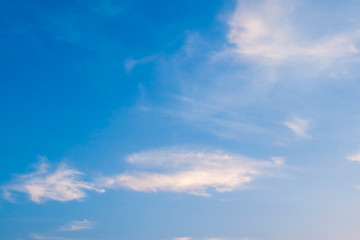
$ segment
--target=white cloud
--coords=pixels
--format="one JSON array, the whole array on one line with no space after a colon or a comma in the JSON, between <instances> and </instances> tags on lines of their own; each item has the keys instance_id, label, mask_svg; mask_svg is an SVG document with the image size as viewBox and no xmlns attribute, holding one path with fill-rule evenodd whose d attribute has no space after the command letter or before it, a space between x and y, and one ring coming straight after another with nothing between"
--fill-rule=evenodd
<instances>
[{"instance_id":1,"label":"white cloud","mask_svg":"<svg viewBox=\"0 0 360 240\"><path fill-rule=\"evenodd\" d=\"M307 131L309 127L309 121L298 117L297 116L293 116L293 117L290 121L286 121L282 123L297 135L299 137L311 139L312 138L307 132Z\"/></svg>"},{"instance_id":2,"label":"white cloud","mask_svg":"<svg viewBox=\"0 0 360 240\"><path fill-rule=\"evenodd\" d=\"M175 238L171 239L173 240L190 240L193 238L191 237L177 237Z\"/></svg>"},{"instance_id":3,"label":"white cloud","mask_svg":"<svg viewBox=\"0 0 360 240\"><path fill-rule=\"evenodd\" d=\"M60 228L60 231L76 231L92 229L94 227L95 223L90 221L86 219L85 219L81 221L75 221L75 220Z\"/></svg>"},{"instance_id":4,"label":"white cloud","mask_svg":"<svg viewBox=\"0 0 360 240\"><path fill-rule=\"evenodd\" d=\"M322 59L327 60L350 56L359 52L355 44L358 39L358 35L356 32L344 33L340 33L333 35L320 37L316 39L306 36L306 33L299 31L290 17L294 14L296 7L294 1L272 0L264 0L262 1L248 1L244 4L240 0L235 11L228 23L230 27L230 31L227 37L229 42L235 45L234 51L240 55L264 62L278 62L301 59L312 59L317 60Z\"/></svg>"},{"instance_id":5,"label":"white cloud","mask_svg":"<svg viewBox=\"0 0 360 240\"><path fill-rule=\"evenodd\" d=\"M129 155L126 160L139 169L144 169L130 173L126 173L111 177L105 177L100 180L102 186L109 188L127 188L135 191L148 192L156 192L160 191L175 192L181 192L203 196L209 196L208 190L213 189L218 192L226 192L244 188L256 178L262 176L266 175L268 170L272 168L278 168L280 164L276 164L272 162L257 161L243 156L230 154L220 151L196 151L185 149L160 149Z\"/></svg>"},{"instance_id":6,"label":"white cloud","mask_svg":"<svg viewBox=\"0 0 360 240\"><path fill-rule=\"evenodd\" d=\"M60 164L55 170L51 171L47 159L42 158L42 161L34 172L29 174L17 176L10 184L3 186L4 192L4 197L9 200L11 200L13 192L20 192L28 194L31 200L37 203L41 203L48 200L52 200L64 202L79 199L86 197L85 190L100 192L104 192L104 190L95 186L94 184L78 179L84 174L74 169L72 169L65 164Z\"/></svg>"},{"instance_id":7,"label":"white cloud","mask_svg":"<svg viewBox=\"0 0 360 240\"><path fill-rule=\"evenodd\" d=\"M360 162L360 154L356 154L354 155L348 156L347 159L351 161L353 161Z\"/></svg>"}]
</instances>

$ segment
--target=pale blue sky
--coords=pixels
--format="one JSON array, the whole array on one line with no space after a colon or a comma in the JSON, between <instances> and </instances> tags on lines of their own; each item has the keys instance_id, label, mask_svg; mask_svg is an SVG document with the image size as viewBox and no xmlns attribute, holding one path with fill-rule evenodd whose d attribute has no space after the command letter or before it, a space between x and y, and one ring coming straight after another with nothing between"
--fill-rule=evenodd
<instances>
[{"instance_id":1,"label":"pale blue sky","mask_svg":"<svg viewBox=\"0 0 360 240\"><path fill-rule=\"evenodd\" d=\"M360 62L360 3L356 1L286 1L282 0L230 1L125 1L105 0L48 2L40 1L3 0L0 4L0 97L1 161L0 240L305 240L357 240L360 233L360 174L360 73L358 66Z\"/></svg>"}]
</instances>

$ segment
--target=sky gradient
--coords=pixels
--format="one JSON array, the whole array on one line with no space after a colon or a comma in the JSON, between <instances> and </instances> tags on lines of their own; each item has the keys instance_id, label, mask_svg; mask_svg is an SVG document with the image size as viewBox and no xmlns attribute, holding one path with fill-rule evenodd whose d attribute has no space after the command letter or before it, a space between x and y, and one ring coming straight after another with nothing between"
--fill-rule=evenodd
<instances>
[{"instance_id":1,"label":"sky gradient","mask_svg":"<svg viewBox=\"0 0 360 240\"><path fill-rule=\"evenodd\" d=\"M293 240L358 240L360 233L360 69L360 2L352 0L338 1L283 0L193 1L139 1L91 0L37 1L1 0L0 5L0 131L0 163L0 240Z\"/></svg>"}]
</instances>

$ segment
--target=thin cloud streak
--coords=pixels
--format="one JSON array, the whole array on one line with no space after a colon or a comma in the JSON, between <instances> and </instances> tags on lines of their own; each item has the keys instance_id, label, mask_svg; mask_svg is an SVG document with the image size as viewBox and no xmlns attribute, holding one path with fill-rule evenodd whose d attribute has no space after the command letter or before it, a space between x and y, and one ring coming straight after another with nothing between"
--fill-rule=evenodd
<instances>
[{"instance_id":1,"label":"thin cloud streak","mask_svg":"<svg viewBox=\"0 0 360 240\"><path fill-rule=\"evenodd\" d=\"M236 105L232 106L230 102L225 105L221 103L213 103L213 99L206 99L202 102L186 96L173 96L177 104L181 106L175 111L171 109L163 111L165 113L171 116L179 118L188 123L190 123L196 127L219 137L230 139L237 139L241 136L248 134L252 136L258 135L268 137L273 137L277 135L277 133L271 129L257 123L258 119L247 118L239 111L240 107ZM220 99L223 93L219 93L219 97ZM207 96L203 97L207 98Z\"/></svg>"},{"instance_id":2,"label":"thin cloud streak","mask_svg":"<svg viewBox=\"0 0 360 240\"><path fill-rule=\"evenodd\" d=\"M156 57L154 54L153 56L149 56L139 59L127 58L124 63L124 68L127 73L129 73L138 65L142 64L146 64L152 62Z\"/></svg>"},{"instance_id":3,"label":"thin cloud streak","mask_svg":"<svg viewBox=\"0 0 360 240\"><path fill-rule=\"evenodd\" d=\"M76 231L87 230L92 229L95 225L95 223L90 221L86 219L85 219L81 221L75 221L77 220L72 221L66 225L61 227L59 230L60 231Z\"/></svg>"},{"instance_id":4,"label":"thin cloud streak","mask_svg":"<svg viewBox=\"0 0 360 240\"><path fill-rule=\"evenodd\" d=\"M300 137L309 139L313 138L307 133L309 126L309 121L296 116L292 116L294 117L292 119L288 121L284 121L283 124L291 130L295 134Z\"/></svg>"}]
</instances>

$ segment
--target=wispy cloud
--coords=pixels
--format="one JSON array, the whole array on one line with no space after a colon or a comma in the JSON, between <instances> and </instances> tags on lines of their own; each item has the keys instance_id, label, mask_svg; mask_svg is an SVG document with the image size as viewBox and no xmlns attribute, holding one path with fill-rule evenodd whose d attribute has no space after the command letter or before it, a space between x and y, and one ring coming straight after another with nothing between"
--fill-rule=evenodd
<instances>
[{"instance_id":1,"label":"wispy cloud","mask_svg":"<svg viewBox=\"0 0 360 240\"><path fill-rule=\"evenodd\" d=\"M222 138L237 140L257 138L255 137L260 135L262 139L266 138L268 139L276 137L277 133L266 125L259 123L260 116L251 114L247 115L248 110L241 110L246 108L246 106L241 106L246 100L242 101L241 97L248 97L238 94L244 91L234 86L234 88L240 91L237 95L233 95L233 90L230 90L226 96L226 91L222 92L218 89L214 89L210 86L204 86L203 92L197 94L197 96L173 96L176 102L176 107L171 105L171 108L165 111L168 115L178 118L191 125L201 130ZM211 91L213 89L215 93L210 96L204 91ZM265 119L265 121L270 121L270 119ZM235 102L239 102L239 104L235 104ZM201 100L197 98L202 98Z\"/></svg>"},{"instance_id":2,"label":"wispy cloud","mask_svg":"<svg viewBox=\"0 0 360 240\"><path fill-rule=\"evenodd\" d=\"M151 110L151 108L148 100L147 99L147 93L146 89L143 84L139 84L138 86L139 90L139 96L137 100L137 108L141 111L145 112Z\"/></svg>"},{"instance_id":3,"label":"wispy cloud","mask_svg":"<svg viewBox=\"0 0 360 240\"><path fill-rule=\"evenodd\" d=\"M182 192L195 195L206 196L210 196L208 189L213 189L218 192L227 192L239 189L244 188L258 177L265 176L272 169L278 168L282 164L256 160L239 155L230 154L220 151L198 151L180 148L173 148L171 149L165 149L155 150L133 154L127 157L126 161L139 169L136 172L120 174L112 177L105 177L100 180L101 184L107 188L127 188L135 191L148 192L157 192L161 191L174 192Z\"/></svg>"},{"instance_id":4,"label":"wispy cloud","mask_svg":"<svg viewBox=\"0 0 360 240\"><path fill-rule=\"evenodd\" d=\"M140 64L144 64L148 63L152 61L157 57L154 56L149 56L142 58L138 59L128 58L125 60L124 67L126 72L129 73L138 65Z\"/></svg>"},{"instance_id":5,"label":"wispy cloud","mask_svg":"<svg viewBox=\"0 0 360 240\"><path fill-rule=\"evenodd\" d=\"M309 121L296 116L292 116L294 117L292 119L288 121L284 121L283 124L296 134L298 136L304 138L311 139L312 137L307 133L309 126Z\"/></svg>"},{"instance_id":6,"label":"wispy cloud","mask_svg":"<svg viewBox=\"0 0 360 240\"><path fill-rule=\"evenodd\" d=\"M19 175L10 183L2 187L4 191L4 197L10 201L14 192L19 192L28 194L31 200L37 203L41 203L50 200L60 201L62 202L86 198L85 190L100 192L104 192L104 190L95 186L94 184L79 179L84 174L71 168L64 163L58 165L56 169L52 170L50 165L46 158L42 158L41 162L37 167L35 171L29 174Z\"/></svg>"},{"instance_id":7,"label":"wispy cloud","mask_svg":"<svg viewBox=\"0 0 360 240\"><path fill-rule=\"evenodd\" d=\"M95 225L95 223L90 221L86 219L85 219L81 221L75 221L77 220L72 221L64 226L63 226L58 230L61 231L76 231L92 229Z\"/></svg>"},{"instance_id":8,"label":"wispy cloud","mask_svg":"<svg viewBox=\"0 0 360 240\"><path fill-rule=\"evenodd\" d=\"M264 62L278 62L291 60L310 59L317 60L321 59L328 60L352 55L358 53L356 42L360 36L355 32L334 34L316 38L309 38L305 32L301 32L296 27L292 17L296 9L296 1L270 0L265 0L261 1L247 1L246 3L239 1L236 9L229 22L230 31L227 37L229 42L235 45L234 51L240 55Z\"/></svg>"}]
</instances>

